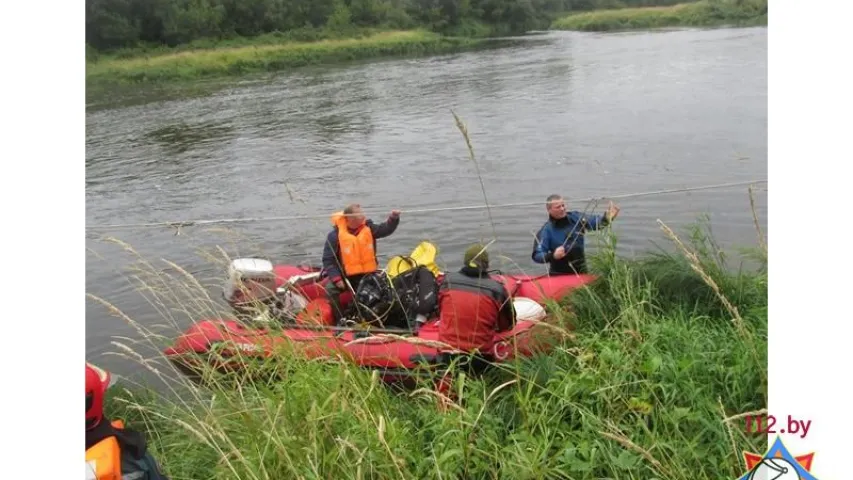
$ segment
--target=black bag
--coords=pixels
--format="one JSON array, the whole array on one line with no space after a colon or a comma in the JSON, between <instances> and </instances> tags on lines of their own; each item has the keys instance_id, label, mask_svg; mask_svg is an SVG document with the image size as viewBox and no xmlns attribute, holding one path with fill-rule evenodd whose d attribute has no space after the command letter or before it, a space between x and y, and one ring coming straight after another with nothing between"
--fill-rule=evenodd
<instances>
[{"instance_id":1,"label":"black bag","mask_svg":"<svg viewBox=\"0 0 853 480\"><path fill-rule=\"evenodd\" d=\"M354 306L359 317L366 322L371 324L384 325L385 321L389 314L394 302L394 297L391 283L385 272L381 271L377 271L363 276L358 285L355 295L355 299Z\"/></svg>"},{"instance_id":2,"label":"black bag","mask_svg":"<svg viewBox=\"0 0 853 480\"><path fill-rule=\"evenodd\" d=\"M427 267L419 266L400 274L390 281L385 272L375 272L364 276L360 282L355 297L358 316L367 323L384 327L413 329L418 313L428 317L437 309L437 299L438 285L434 275Z\"/></svg>"},{"instance_id":3,"label":"black bag","mask_svg":"<svg viewBox=\"0 0 853 480\"><path fill-rule=\"evenodd\" d=\"M394 289L405 325L410 328L414 327L415 319L418 314L428 317L437 309L438 303L437 299L438 285L434 274L427 268L423 266L418 266L399 275L393 279Z\"/></svg>"}]
</instances>

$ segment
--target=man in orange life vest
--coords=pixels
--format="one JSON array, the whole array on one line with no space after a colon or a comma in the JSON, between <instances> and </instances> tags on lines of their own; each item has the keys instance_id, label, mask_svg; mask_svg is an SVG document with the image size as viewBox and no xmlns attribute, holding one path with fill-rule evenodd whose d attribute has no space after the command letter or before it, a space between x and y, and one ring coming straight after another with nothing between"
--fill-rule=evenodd
<instances>
[{"instance_id":1,"label":"man in orange life vest","mask_svg":"<svg viewBox=\"0 0 853 480\"><path fill-rule=\"evenodd\" d=\"M484 355L492 346L494 334L514 328L516 318L516 313L509 294L503 284L488 275L489 258L484 246L476 244L469 247L464 254L464 265L459 272L450 272L445 275L439 288L439 333L438 340L460 350L475 354L475 359L481 360Z\"/></svg>"},{"instance_id":2,"label":"man in orange life vest","mask_svg":"<svg viewBox=\"0 0 853 480\"><path fill-rule=\"evenodd\" d=\"M110 421L105 416L103 410L104 393L107 387L107 373L86 363L86 444L87 480L169 480L161 471L159 466L147 450L145 438L141 433L124 428L121 421Z\"/></svg>"},{"instance_id":3,"label":"man in orange life vest","mask_svg":"<svg viewBox=\"0 0 853 480\"><path fill-rule=\"evenodd\" d=\"M330 280L325 287L337 323L343 320L339 295L348 290L355 292L362 277L379 269L376 257L376 240L389 236L394 233L399 224L400 213L397 209L392 211L386 222L376 224L371 220L365 218L361 206L357 204L350 204L343 211L332 214L331 221L334 226L325 243L323 255L323 268Z\"/></svg>"}]
</instances>

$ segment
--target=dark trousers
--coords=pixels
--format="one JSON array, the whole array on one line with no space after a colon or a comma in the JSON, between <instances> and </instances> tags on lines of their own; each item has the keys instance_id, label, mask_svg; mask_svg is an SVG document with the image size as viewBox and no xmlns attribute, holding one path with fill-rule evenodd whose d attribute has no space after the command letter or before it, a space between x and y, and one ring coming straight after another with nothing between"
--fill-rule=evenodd
<instances>
[{"instance_id":1,"label":"dark trousers","mask_svg":"<svg viewBox=\"0 0 853 480\"><path fill-rule=\"evenodd\" d=\"M548 272L553 275L583 274L587 274L588 271L585 259L585 252L581 249L576 248L565 252L567 253L565 257L557 261L552 261Z\"/></svg>"},{"instance_id":2,"label":"dark trousers","mask_svg":"<svg viewBox=\"0 0 853 480\"><path fill-rule=\"evenodd\" d=\"M343 289L339 288L330 280L325 287L326 295L329 300L333 315L336 323L340 322L344 315L344 311L341 305L340 297L344 292L349 291L354 294L357 289L360 282L364 275L355 275L343 279L344 284Z\"/></svg>"},{"instance_id":3,"label":"dark trousers","mask_svg":"<svg viewBox=\"0 0 853 480\"><path fill-rule=\"evenodd\" d=\"M451 363L457 368L469 374L478 375L483 373L491 364L489 360L483 356L478 354L440 353L437 357L437 363L445 367L449 367Z\"/></svg>"}]
</instances>

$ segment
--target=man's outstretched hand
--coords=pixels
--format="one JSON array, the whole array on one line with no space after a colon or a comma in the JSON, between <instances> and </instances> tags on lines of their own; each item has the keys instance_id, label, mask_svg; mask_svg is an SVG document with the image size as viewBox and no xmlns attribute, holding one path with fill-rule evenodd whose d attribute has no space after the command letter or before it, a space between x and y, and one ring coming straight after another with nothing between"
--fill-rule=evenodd
<instances>
[{"instance_id":1,"label":"man's outstretched hand","mask_svg":"<svg viewBox=\"0 0 853 480\"><path fill-rule=\"evenodd\" d=\"M606 213L607 218L609 221L613 221L618 215L620 211L620 208L611 201L609 205L608 209Z\"/></svg>"}]
</instances>

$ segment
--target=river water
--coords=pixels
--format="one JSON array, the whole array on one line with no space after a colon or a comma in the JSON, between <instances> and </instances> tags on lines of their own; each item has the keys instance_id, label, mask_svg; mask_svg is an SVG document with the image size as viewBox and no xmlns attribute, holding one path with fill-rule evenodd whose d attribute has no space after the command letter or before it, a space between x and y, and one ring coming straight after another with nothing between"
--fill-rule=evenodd
<instances>
[{"instance_id":1,"label":"river water","mask_svg":"<svg viewBox=\"0 0 853 480\"><path fill-rule=\"evenodd\" d=\"M323 240L331 225L325 216L349 202L360 202L374 219L382 220L393 207L404 209L401 225L393 236L380 242L381 255L407 253L421 240L431 240L441 248L441 263L455 269L466 244L498 235L492 250L513 260L497 263L499 268L545 271L530 260L533 233L545 219L544 198L552 192L576 199L767 179L767 29L749 28L606 34L551 32L503 49L416 59L379 60L344 66L306 68L228 87L205 97L162 100L87 112L87 226L238 217L311 216L316 218L187 227L180 231L160 227L88 233L86 290L114 304L140 325L172 337L176 327L157 327L168 323L154 297L141 295L130 278L134 254L102 238L108 234L126 243L158 269L174 273L161 259L169 260L202 279L215 297L225 270L201 253L219 245L230 255L265 255L279 263L319 262ZM656 222L657 218L678 229L709 213L717 240L728 248L756 245L756 234L746 186L716 190L619 199L622 210L615 229L621 254L633 255L668 243ZM140 333L95 301L87 300L87 358L126 375L134 370L131 362L103 354L121 350L111 343L116 335L138 340ZM524 206L405 214L406 210L484 204L479 168L489 204L528 203ZM467 123L477 162L472 161L450 109ZM757 215L766 233L766 183L756 191ZM569 206L603 212L606 205L577 201ZM176 317L173 321L185 329L190 319ZM587 240L594 253L596 235Z\"/></svg>"}]
</instances>

